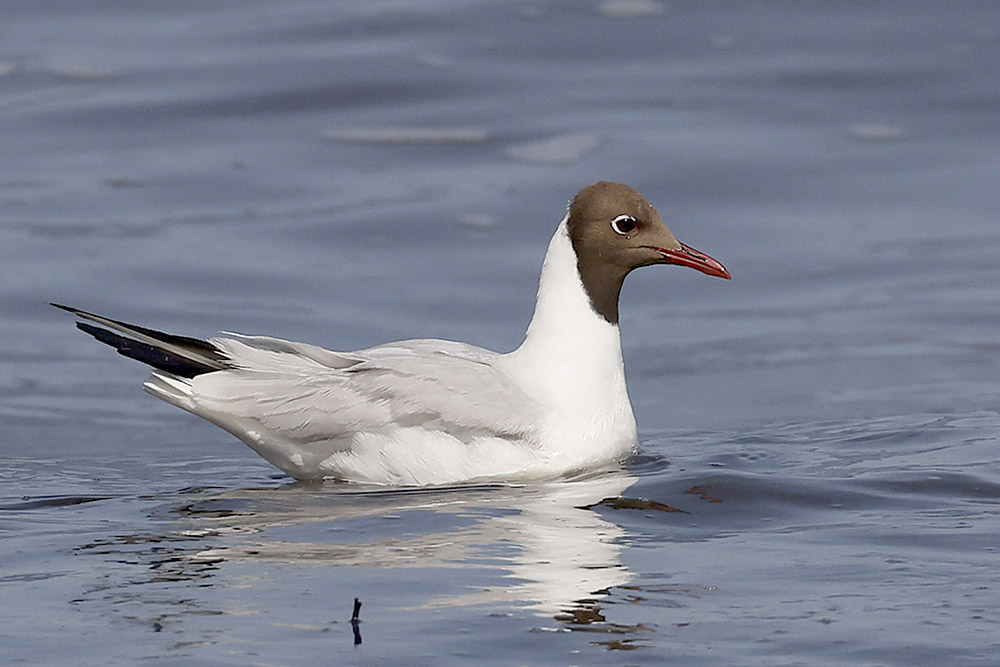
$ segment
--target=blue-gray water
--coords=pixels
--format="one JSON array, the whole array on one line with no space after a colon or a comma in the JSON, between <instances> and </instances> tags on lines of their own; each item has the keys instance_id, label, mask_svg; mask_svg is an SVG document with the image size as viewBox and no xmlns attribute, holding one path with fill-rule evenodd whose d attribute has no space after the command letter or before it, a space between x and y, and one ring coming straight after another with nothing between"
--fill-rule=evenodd
<instances>
[{"instance_id":1,"label":"blue-gray water","mask_svg":"<svg viewBox=\"0 0 1000 667\"><path fill-rule=\"evenodd\" d=\"M996 665L1000 657L1000 7L994 2L281 2L76 3L35 0L5 3L0 43L0 663L36 665L515 664ZM71 318L45 305L54 300L180 333L203 336L220 329L271 334L345 350L411 336L448 337L507 351L526 327L545 244L575 190L601 178L629 182L651 198L678 237L728 264L732 283L680 269L641 270L625 284L622 324L627 369L644 451L621 473L561 484L385 493L343 485L294 485L227 434L142 394L143 370L74 330ZM359 645L349 621L355 596L362 601Z\"/></svg>"}]
</instances>

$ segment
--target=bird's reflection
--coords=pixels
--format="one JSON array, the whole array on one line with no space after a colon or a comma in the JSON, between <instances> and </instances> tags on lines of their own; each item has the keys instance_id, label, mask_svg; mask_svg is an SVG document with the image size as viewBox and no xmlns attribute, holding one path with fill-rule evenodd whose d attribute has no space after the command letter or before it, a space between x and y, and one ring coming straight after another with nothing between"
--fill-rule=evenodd
<instances>
[{"instance_id":1,"label":"bird's reflection","mask_svg":"<svg viewBox=\"0 0 1000 667\"><path fill-rule=\"evenodd\" d=\"M85 545L85 551L120 555L126 551L135 556L144 553L157 581L200 580L202 586L229 563L285 563L354 566L369 568L438 568L487 563L503 573L491 586L425 599L419 609L489 604L500 604L556 619L573 628L604 622L599 606L612 588L625 586L632 577L620 559L622 528L606 519L592 506L605 500L618 498L636 479L617 470L596 476L528 486L487 485L402 491L368 490L346 485L293 483L279 488L209 492L191 489L188 502L174 503L159 512L159 534L122 536ZM398 519L380 530L376 517Z\"/></svg>"}]
</instances>

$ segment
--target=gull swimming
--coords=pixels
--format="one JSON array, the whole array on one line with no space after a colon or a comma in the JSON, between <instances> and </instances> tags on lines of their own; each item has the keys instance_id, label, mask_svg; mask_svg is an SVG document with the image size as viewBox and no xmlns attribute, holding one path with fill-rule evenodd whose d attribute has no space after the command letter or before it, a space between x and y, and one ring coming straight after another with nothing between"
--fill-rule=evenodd
<instances>
[{"instance_id":1,"label":"gull swimming","mask_svg":"<svg viewBox=\"0 0 1000 667\"><path fill-rule=\"evenodd\" d=\"M351 352L334 351L306 343L230 333L204 340L160 332L58 304L52 304L81 318L76 327L153 369L143 389L230 432L277 468L299 480L331 479L391 486L416 486L473 482L548 479L611 465L634 453L638 445L636 424L627 390L618 321L619 295L624 279L635 268L659 264L686 266L726 280L731 276L720 262L676 240L650 202L628 185L602 181L584 188L572 199L549 244L542 267L534 313L522 344L510 353L498 353L464 343L429 339L405 340Z\"/></svg>"}]
</instances>

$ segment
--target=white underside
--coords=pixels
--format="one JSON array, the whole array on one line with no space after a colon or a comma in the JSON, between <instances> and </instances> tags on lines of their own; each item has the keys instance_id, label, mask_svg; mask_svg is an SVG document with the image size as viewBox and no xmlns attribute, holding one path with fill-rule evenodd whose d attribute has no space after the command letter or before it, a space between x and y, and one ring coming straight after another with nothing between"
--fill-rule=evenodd
<instances>
[{"instance_id":1,"label":"white underside","mask_svg":"<svg viewBox=\"0 0 1000 667\"><path fill-rule=\"evenodd\" d=\"M607 465L628 456L637 445L635 423L626 388L618 328L594 313L582 285L564 220L550 243L542 271L535 313L521 348L505 355L450 341L407 341L344 354L309 345L261 337L213 338L238 368L204 374L189 380L156 371L144 385L150 393L225 428L286 473L300 479L328 478L388 485L424 485L491 480L513 481L550 478Z\"/></svg>"}]
</instances>

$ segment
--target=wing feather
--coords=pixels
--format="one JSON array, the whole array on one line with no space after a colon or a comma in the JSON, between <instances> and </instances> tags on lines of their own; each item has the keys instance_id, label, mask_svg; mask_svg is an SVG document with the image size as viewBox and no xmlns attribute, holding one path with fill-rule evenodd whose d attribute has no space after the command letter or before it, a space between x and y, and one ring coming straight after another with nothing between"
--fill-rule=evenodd
<instances>
[{"instance_id":1,"label":"wing feather","mask_svg":"<svg viewBox=\"0 0 1000 667\"><path fill-rule=\"evenodd\" d=\"M193 397L201 413L226 413L254 423L264 431L300 445L321 442L334 450L348 448L355 433L385 433L404 426L446 432L464 442L483 437L497 437L512 440L531 440L530 417L539 408L494 365L498 354L466 345L441 341L410 341L344 354L274 339L243 337L236 339L212 339L214 344L225 350L235 368L224 373L206 374L192 380Z\"/></svg>"}]
</instances>

